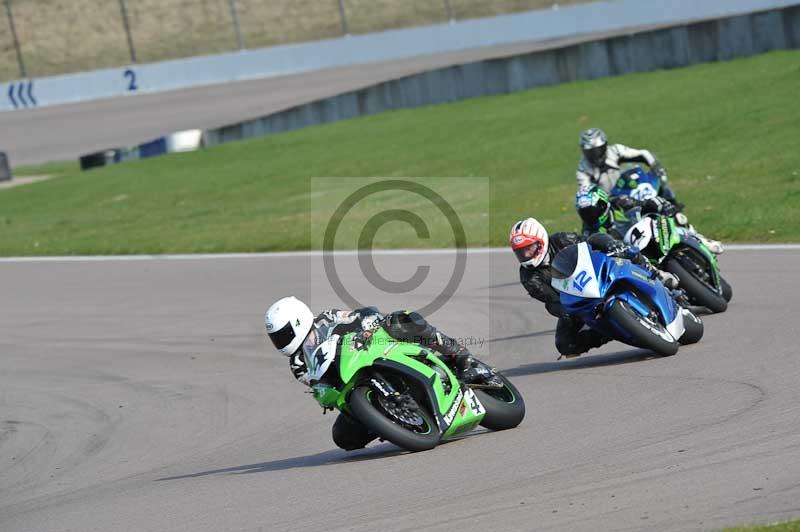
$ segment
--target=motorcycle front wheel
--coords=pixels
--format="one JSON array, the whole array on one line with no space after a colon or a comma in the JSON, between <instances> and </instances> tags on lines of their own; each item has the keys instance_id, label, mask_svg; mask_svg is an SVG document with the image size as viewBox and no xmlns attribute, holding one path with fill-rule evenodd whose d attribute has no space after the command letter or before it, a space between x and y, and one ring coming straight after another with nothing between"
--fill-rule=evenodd
<instances>
[{"instance_id":1,"label":"motorcycle front wheel","mask_svg":"<svg viewBox=\"0 0 800 532\"><path fill-rule=\"evenodd\" d=\"M382 438L406 450L414 452L429 450L437 445L441 437L438 426L429 413L423 408L417 405L413 410L406 407L390 405L377 393L367 386L361 386L354 389L349 399L350 407L354 416L370 431Z\"/></svg>"},{"instance_id":2,"label":"motorcycle front wheel","mask_svg":"<svg viewBox=\"0 0 800 532\"><path fill-rule=\"evenodd\" d=\"M719 313L724 312L727 308L727 302L723 294L719 293L705 281L701 279L695 274L691 272L675 259L667 259L663 265L663 269L675 275L679 278L679 286L684 290L691 301L696 304L707 308L714 313Z\"/></svg>"},{"instance_id":3,"label":"motorcycle front wheel","mask_svg":"<svg viewBox=\"0 0 800 532\"><path fill-rule=\"evenodd\" d=\"M664 336L670 336L663 325L641 315L635 311L624 301L617 299L608 310L608 318L630 334L635 346L651 350L661 356L671 356L677 353L680 345L677 340L668 341Z\"/></svg>"}]
</instances>

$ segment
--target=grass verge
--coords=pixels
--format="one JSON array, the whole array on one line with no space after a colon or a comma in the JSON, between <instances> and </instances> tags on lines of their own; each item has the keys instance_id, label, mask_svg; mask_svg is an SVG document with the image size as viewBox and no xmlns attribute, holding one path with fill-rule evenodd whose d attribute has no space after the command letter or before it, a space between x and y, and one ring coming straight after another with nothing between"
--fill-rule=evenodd
<instances>
[{"instance_id":1,"label":"grass verge","mask_svg":"<svg viewBox=\"0 0 800 532\"><path fill-rule=\"evenodd\" d=\"M491 178L489 213L484 213L485 198L470 197L468 190L454 192L459 213L482 212L473 223L488 223L489 231L467 231L470 245L504 245L509 226L520 217L535 215L551 230L568 230L580 227L573 206L578 132L589 126L603 126L614 140L653 150L669 170L673 185L694 224L705 233L727 241L780 242L800 241L800 153L797 149L800 122L797 89L800 85L800 52L777 52L730 62L556 86L514 94L384 114L216 147L206 151L174 155L85 172L60 164L24 169L25 173L56 173L61 178L0 191L0 255L255 251L307 249L310 245L311 177L387 176L475 176ZM404 235L388 234L377 245L418 247L450 245L446 239L419 240L406 227ZM338 191L336 178L315 189L315 196Z\"/></svg>"},{"instance_id":2,"label":"grass verge","mask_svg":"<svg viewBox=\"0 0 800 532\"><path fill-rule=\"evenodd\" d=\"M800 520L797 521L793 521L782 523L767 525L761 525L745 527L726 528L723 532L800 532Z\"/></svg>"}]
</instances>

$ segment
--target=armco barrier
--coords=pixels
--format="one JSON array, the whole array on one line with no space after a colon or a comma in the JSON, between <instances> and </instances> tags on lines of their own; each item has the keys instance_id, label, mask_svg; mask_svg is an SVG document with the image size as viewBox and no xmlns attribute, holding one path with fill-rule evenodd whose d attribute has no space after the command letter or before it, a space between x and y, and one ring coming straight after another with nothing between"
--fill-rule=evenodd
<instances>
[{"instance_id":1,"label":"armco barrier","mask_svg":"<svg viewBox=\"0 0 800 532\"><path fill-rule=\"evenodd\" d=\"M0 83L0 112L134 94L155 92L242 80L274 77L335 67L388 61L424 55L531 41L540 41L581 35L624 31L628 28L647 26L668 26L691 20L714 18L797 5L800 0L608 0L551 10L535 11L369 34L198 57L74 74ZM732 20L732 31L736 29L736 22Z\"/></svg>"},{"instance_id":2,"label":"armco barrier","mask_svg":"<svg viewBox=\"0 0 800 532\"><path fill-rule=\"evenodd\" d=\"M541 86L661 69L668 69L706 62L726 60L779 49L800 48L800 5L791 7L724 18L651 31L647 31L559 48L502 58L487 60L420 73L291 108L281 112L207 131L206 144L210 145L287 131L309 126L393 110L455 101L474 97L519 91Z\"/></svg>"}]
</instances>

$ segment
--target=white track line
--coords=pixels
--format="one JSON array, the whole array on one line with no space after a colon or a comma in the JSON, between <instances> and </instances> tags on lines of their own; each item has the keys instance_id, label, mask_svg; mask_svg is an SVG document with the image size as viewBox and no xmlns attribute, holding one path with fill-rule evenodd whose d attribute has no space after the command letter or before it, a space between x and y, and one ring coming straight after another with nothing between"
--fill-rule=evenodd
<instances>
[{"instance_id":1,"label":"white track line","mask_svg":"<svg viewBox=\"0 0 800 532\"><path fill-rule=\"evenodd\" d=\"M323 251L298 251L294 252L235 253L203 254L130 255L86 256L41 256L19 257L0 257L0 263L27 262L88 262L121 261L179 260L246 259L292 258L313 257L319 257L323 256ZM412 254L421 255L450 255L456 251L451 248L445 249L413 249L373 250L371 255L380 256L391 256ZM469 254L485 254L506 251L506 248L472 248L467 250ZM345 257L359 255L358 251L352 250L334 251L335 256ZM363 250L364 254L369 253Z\"/></svg>"},{"instance_id":2,"label":"white track line","mask_svg":"<svg viewBox=\"0 0 800 532\"><path fill-rule=\"evenodd\" d=\"M0 263L70 262L101 262L124 261L214 260L223 259L259 259L284 258L321 257L322 251L300 251L296 252L236 253L204 254L129 255L87 256L40 256L18 257L0 257ZM724 246L727 251L777 251L781 250L800 251L800 244L732 244ZM399 249L395 250L375 250L370 253L376 256L388 256L413 254L420 255L448 255L454 253L455 249ZM508 253L507 248L470 248L467 253L476 254ZM334 255L344 257L357 255L359 251L336 251Z\"/></svg>"}]
</instances>

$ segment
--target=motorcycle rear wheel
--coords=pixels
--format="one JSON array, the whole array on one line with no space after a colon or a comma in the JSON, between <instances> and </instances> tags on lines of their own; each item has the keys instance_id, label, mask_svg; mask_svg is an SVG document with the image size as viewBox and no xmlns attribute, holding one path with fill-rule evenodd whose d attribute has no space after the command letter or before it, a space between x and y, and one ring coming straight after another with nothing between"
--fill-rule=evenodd
<instances>
[{"instance_id":1,"label":"motorcycle rear wheel","mask_svg":"<svg viewBox=\"0 0 800 532\"><path fill-rule=\"evenodd\" d=\"M664 333L666 330L662 325L651 323L632 309L627 303L621 300L616 300L608 310L608 315L610 319L618 324L630 334L634 341L635 346L651 350L660 356L671 356L677 353L680 344L676 340L668 341L656 332L650 329L653 327L659 327Z\"/></svg>"},{"instance_id":2,"label":"motorcycle rear wheel","mask_svg":"<svg viewBox=\"0 0 800 532\"><path fill-rule=\"evenodd\" d=\"M374 398L375 392L367 386L359 386L353 390L349 399L350 407L354 416L370 431L398 446L406 450L414 452L429 450L435 447L442 437L437 424L426 410L420 406L415 413L422 418L423 424L418 431L404 426L390 419L387 414Z\"/></svg>"},{"instance_id":3,"label":"motorcycle rear wheel","mask_svg":"<svg viewBox=\"0 0 800 532\"><path fill-rule=\"evenodd\" d=\"M720 275L720 283L722 290L723 297L725 298L726 302L730 302L732 298L733 292L731 285L723 278Z\"/></svg>"},{"instance_id":4,"label":"motorcycle rear wheel","mask_svg":"<svg viewBox=\"0 0 800 532\"><path fill-rule=\"evenodd\" d=\"M522 396L513 384L501 374L496 375L503 383L503 389L477 389L473 390L486 411L480 425L486 428L497 431L514 428L521 423L525 415L525 405Z\"/></svg>"},{"instance_id":5,"label":"motorcycle rear wheel","mask_svg":"<svg viewBox=\"0 0 800 532\"><path fill-rule=\"evenodd\" d=\"M691 316L684 315L684 320L685 332L678 340L681 345L687 345L696 343L702 339L704 332L704 325L701 319L689 311L688 312Z\"/></svg>"}]
</instances>

